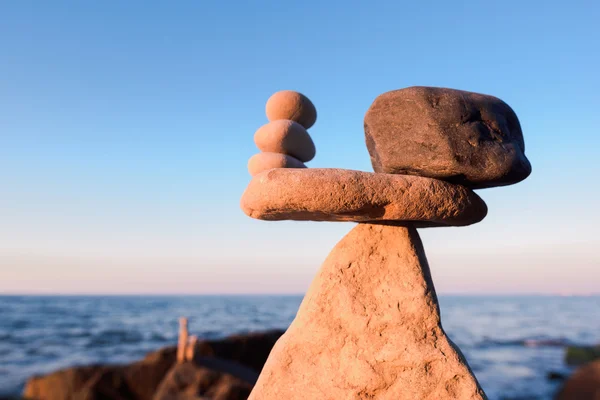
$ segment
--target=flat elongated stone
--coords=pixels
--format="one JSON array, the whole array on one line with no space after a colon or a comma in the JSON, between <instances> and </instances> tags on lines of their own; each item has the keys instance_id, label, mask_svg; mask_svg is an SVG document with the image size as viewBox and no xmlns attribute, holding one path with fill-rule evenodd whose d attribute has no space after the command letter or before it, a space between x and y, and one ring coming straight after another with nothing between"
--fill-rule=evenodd
<instances>
[{"instance_id":1,"label":"flat elongated stone","mask_svg":"<svg viewBox=\"0 0 600 400\"><path fill-rule=\"evenodd\" d=\"M525 147L519 120L513 110L501 100L492 96L450 89L427 87L411 87L385 93L377 97L365 115L364 123L366 142L375 172L417 175L440 179L474 188L481 188L514 184L526 178L531 172L531 166L524 153Z\"/></svg>"},{"instance_id":2,"label":"flat elongated stone","mask_svg":"<svg viewBox=\"0 0 600 400\"><path fill-rule=\"evenodd\" d=\"M253 176L267 170L275 168L307 168L302 162L291 156L285 154L266 152L259 153L251 157L248 162L248 171Z\"/></svg>"},{"instance_id":3,"label":"flat elongated stone","mask_svg":"<svg viewBox=\"0 0 600 400\"><path fill-rule=\"evenodd\" d=\"M259 219L270 220L353 221L359 222L378 221L419 221L421 226L459 226L472 224L481 221L487 213L487 207L481 198L465 187L433 179L406 175L380 174L341 169L273 169L254 176L241 199L241 207L248 216Z\"/></svg>"},{"instance_id":4,"label":"flat elongated stone","mask_svg":"<svg viewBox=\"0 0 600 400\"><path fill-rule=\"evenodd\" d=\"M438 303L429 268L420 238L415 228L366 224L359 224L337 244L324 263L308 291L292 324L275 345L250 396L249 400L362 399L393 400L433 399L438 400L482 400L486 397L460 351L445 334L441 324Z\"/></svg>"},{"instance_id":5,"label":"flat elongated stone","mask_svg":"<svg viewBox=\"0 0 600 400\"><path fill-rule=\"evenodd\" d=\"M257 130L254 136L254 140L258 148L263 152L270 152L288 154L303 162L307 162L313 159L316 153L315 146L310 136L304 127L295 121L287 120L275 120L263 126Z\"/></svg>"}]
</instances>

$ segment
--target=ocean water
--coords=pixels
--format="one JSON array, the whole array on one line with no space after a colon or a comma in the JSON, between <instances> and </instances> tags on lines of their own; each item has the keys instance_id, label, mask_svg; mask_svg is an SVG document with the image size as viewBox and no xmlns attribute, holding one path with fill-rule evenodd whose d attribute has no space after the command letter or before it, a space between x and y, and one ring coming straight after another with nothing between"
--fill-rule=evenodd
<instances>
[{"instance_id":1,"label":"ocean water","mask_svg":"<svg viewBox=\"0 0 600 400\"><path fill-rule=\"evenodd\" d=\"M237 333L287 327L293 319L301 300L302 296L201 296L167 297L132 296L125 297L23 296L0 296L0 395L19 394L27 377L69 366L96 363L123 363L141 358L147 352L177 342L178 316L190 317L190 331L200 337L215 338ZM478 297L440 296L443 326L451 339L460 346L479 381L491 400L551 399L559 384L546 378L549 372L569 373L570 369L563 362L565 346L569 344L595 344L600 342L600 297Z\"/></svg>"}]
</instances>

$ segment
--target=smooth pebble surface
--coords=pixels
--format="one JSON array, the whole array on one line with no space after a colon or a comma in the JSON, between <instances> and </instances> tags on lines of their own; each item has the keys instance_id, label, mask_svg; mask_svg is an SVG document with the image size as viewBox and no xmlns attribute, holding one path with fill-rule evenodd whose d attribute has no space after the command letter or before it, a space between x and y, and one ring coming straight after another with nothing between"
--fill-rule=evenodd
<instances>
[{"instance_id":1,"label":"smooth pebble surface","mask_svg":"<svg viewBox=\"0 0 600 400\"><path fill-rule=\"evenodd\" d=\"M177 343L178 316L189 316L190 332L202 338L216 338L236 333L286 327L290 324L302 300L302 296L128 296L124 297L36 296L0 296L0 396L17 395L28 376L33 374L46 373L62 367L95 363L121 363L137 360L149 351ZM592 344L600 342L600 297L567 297L443 296L439 298L443 326L449 337L461 348L480 383L490 400L550 400L560 383L548 381L545 376L549 371L570 372L563 362L565 344ZM434 263L431 267L434 274L437 267Z\"/></svg>"},{"instance_id":2,"label":"smooth pebble surface","mask_svg":"<svg viewBox=\"0 0 600 400\"><path fill-rule=\"evenodd\" d=\"M316 121L317 117L317 112L315 107L311 101L304 95L298 92L288 90L284 90L274 93L268 100L266 106L266 112L267 118L271 121L282 119L292 120L297 122L308 130Z\"/></svg>"},{"instance_id":3,"label":"smooth pebble surface","mask_svg":"<svg viewBox=\"0 0 600 400\"><path fill-rule=\"evenodd\" d=\"M257 130L254 136L255 145L263 152L270 152L288 154L303 162L307 162L313 159L316 153L315 145L306 129L296 122L289 120L275 120L263 126Z\"/></svg>"},{"instance_id":4,"label":"smooth pebble surface","mask_svg":"<svg viewBox=\"0 0 600 400\"><path fill-rule=\"evenodd\" d=\"M484 188L514 184L527 178L531 172L531 165L525 154L525 144L519 120L511 107L496 97L453 89L428 87L411 87L385 93L377 97L367 112L364 119L365 139L375 172L416 175L444 180L473 188Z\"/></svg>"},{"instance_id":5,"label":"smooth pebble surface","mask_svg":"<svg viewBox=\"0 0 600 400\"><path fill-rule=\"evenodd\" d=\"M270 169L277 168L307 168L302 162L291 156L285 154L264 152L256 154L249 159L248 164L248 172L253 176Z\"/></svg>"}]
</instances>

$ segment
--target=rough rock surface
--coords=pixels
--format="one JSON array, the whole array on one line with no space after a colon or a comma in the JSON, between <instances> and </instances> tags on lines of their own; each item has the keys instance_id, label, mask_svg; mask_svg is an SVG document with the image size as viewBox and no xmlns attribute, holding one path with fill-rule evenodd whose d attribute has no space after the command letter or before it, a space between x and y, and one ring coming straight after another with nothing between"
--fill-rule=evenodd
<instances>
[{"instance_id":1,"label":"rough rock surface","mask_svg":"<svg viewBox=\"0 0 600 400\"><path fill-rule=\"evenodd\" d=\"M275 345L251 395L251 400L312 399L330 400L349 399L367 399L390 400L406 399L435 400L450 399L473 400L486 398L460 352L446 336L441 325L438 304L429 269L420 239L415 228L369 224L358 224L331 252L308 291L291 326Z\"/></svg>"},{"instance_id":2,"label":"rough rock surface","mask_svg":"<svg viewBox=\"0 0 600 400\"><path fill-rule=\"evenodd\" d=\"M450 89L426 87L410 87L404 89L388 92L377 97L365 115L364 122L366 141L375 172L417 175L440 179L474 188L481 188L513 184L526 178L531 172L531 165L524 154L525 146L519 121L513 110L501 100L492 96Z\"/></svg>"},{"instance_id":3,"label":"rough rock surface","mask_svg":"<svg viewBox=\"0 0 600 400\"><path fill-rule=\"evenodd\" d=\"M254 140L258 148L263 152L283 153L291 156L303 162L307 162L313 159L316 153L315 146L310 136L304 127L295 121L287 120L275 120L263 126L257 130L254 136Z\"/></svg>"},{"instance_id":4,"label":"rough rock surface","mask_svg":"<svg viewBox=\"0 0 600 400\"><path fill-rule=\"evenodd\" d=\"M567 380L562 388L556 396L556 400L600 400L600 360L585 365L576 370L574 374Z\"/></svg>"},{"instance_id":5,"label":"rough rock surface","mask_svg":"<svg viewBox=\"0 0 600 400\"><path fill-rule=\"evenodd\" d=\"M297 122L307 129L311 127L316 122L317 116L316 108L308 98L302 94L294 91L286 90L274 93L268 100L266 104L266 114L269 121L281 119L292 120Z\"/></svg>"},{"instance_id":6,"label":"rough rock surface","mask_svg":"<svg viewBox=\"0 0 600 400\"><path fill-rule=\"evenodd\" d=\"M247 399L252 388L252 384L244 381L230 374L217 371L189 362L174 365L160 385L153 400L194 400L198 399L223 400L243 400Z\"/></svg>"},{"instance_id":7,"label":"rough rock surface","mask_svg":"<svg viewBox=\"0 0 600 400\"><path fill-rule=\"evenodd\" d=\"M270 169L277 168L307 168L302 162L291 156L285 154L264 152L256 154L249 159L248 164L248 171L253 176Z\"/></svg>"},{"instance_id":8,"label":"rough rock surface","mask_svg":"<svg viewBox=\"0 0 600 400\"><path fill-rule=\"evenodd\" d=\"M355 221L359 222L376 221L419 221L419 226L469 225L481 221L487 213L487 207L481 198L465 187L433 179L406 175L380 174L340 169L276 169L261 173L253 178L241 199L241 208L250 217L267 220Z\"/></svg>"}]
</instances>

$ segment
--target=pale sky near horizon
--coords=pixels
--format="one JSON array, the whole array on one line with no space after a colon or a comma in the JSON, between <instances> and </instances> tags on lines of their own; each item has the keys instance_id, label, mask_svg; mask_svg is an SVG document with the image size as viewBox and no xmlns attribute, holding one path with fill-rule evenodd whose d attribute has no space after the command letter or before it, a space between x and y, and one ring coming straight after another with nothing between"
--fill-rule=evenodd
<instances>
[{"instance_id":1,"label":"pale sky near horizon","mask_svg":"<svg viewBox=\"0 0 600 400\"><path fill-rule=\"evenodd\" d=\"M533 173L526 181L513 186L477 191L490 208L486 220L470 227L420 230L439 293L597 293L600 280L599 197L600 56L598 51L600 3L592 1L418 2L224 2L220 1L140 2L53 2L13 1L0 4L0 293L303 293L331 248L353 227L351 223L269 222L250 220L239 208L239 198L249 180L246 162L257 151L252 140L255 130L266 122L264 103L276 90L291 89L305 93L317 105L318 121L310 131L318 151L309 167L336 167L372 171L364 140L363 116L374 98L383 92L413 85L441 86L492 94L508 102L519 116Z\"/></svg>"}]
</instances>

